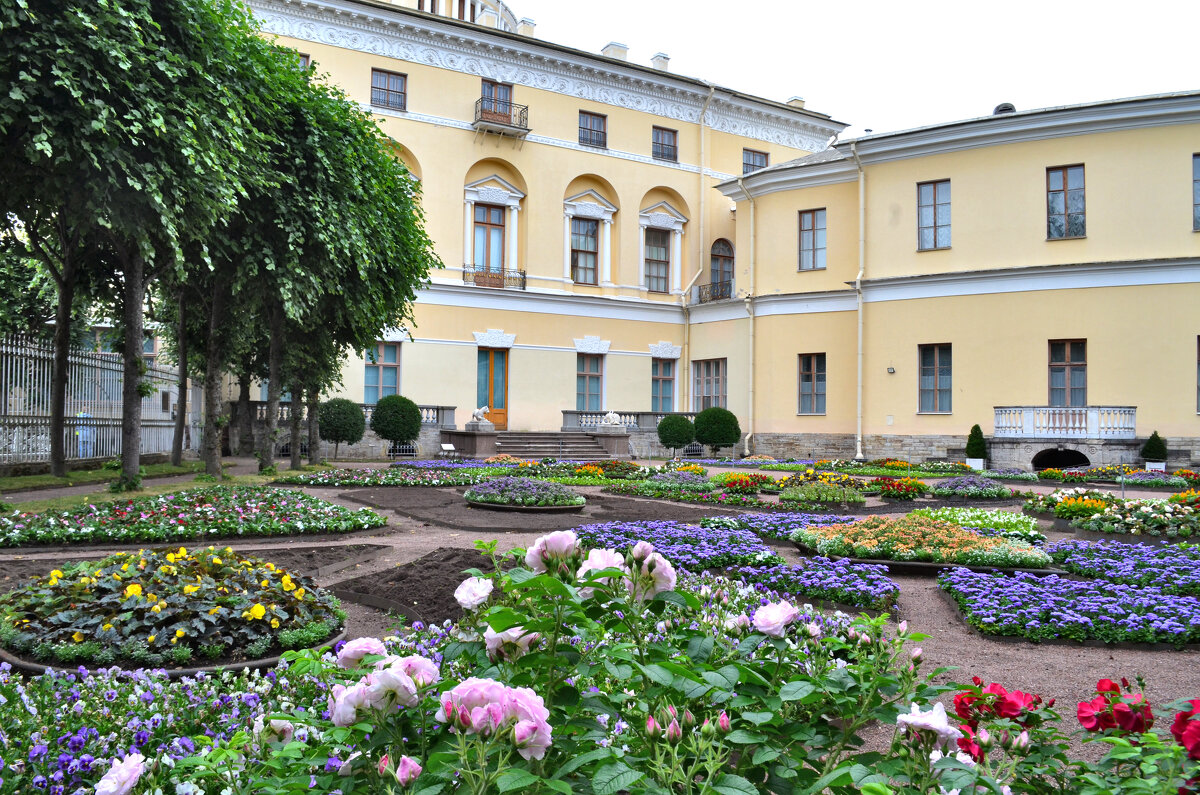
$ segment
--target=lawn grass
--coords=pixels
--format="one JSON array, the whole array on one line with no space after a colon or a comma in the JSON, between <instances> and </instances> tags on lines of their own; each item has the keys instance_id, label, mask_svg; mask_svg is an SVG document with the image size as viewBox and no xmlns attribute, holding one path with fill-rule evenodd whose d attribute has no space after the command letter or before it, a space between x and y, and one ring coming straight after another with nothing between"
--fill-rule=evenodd
<instances>
[{"instance_id":1,"label":"lawn grass","mask_svg":"<svg viewBox=\"0 0 1200 795\"><path fill-rule=\"evenodd\" d=\"M200 479L189 482L162 484L131 492L115 493L105 491L20 502L13 505L22 512L39 513L63 511L87 504L97 504L176 492L218 484L216 480ZM219 485L232 486L267 485L278 475L255 475L228 476L219 481Z\"/></svg>"},{"instance_id":2,"label":"lawn grass","mask_svg":"<svg viewBox=\"0 0 1200 795\"><path fill-rule=\"evenodd\" d=\"M0 493L15 492L48 488L65 487L115 481L120 476L120 472L107 469L71 470L63 477L56 477L48 473L42 474L0 477ZM146 465L144 478L165 477L192 474L204 471L204 463L199 461L188 461L177 467L167 463Z\"/></svg>"}]
</instances>

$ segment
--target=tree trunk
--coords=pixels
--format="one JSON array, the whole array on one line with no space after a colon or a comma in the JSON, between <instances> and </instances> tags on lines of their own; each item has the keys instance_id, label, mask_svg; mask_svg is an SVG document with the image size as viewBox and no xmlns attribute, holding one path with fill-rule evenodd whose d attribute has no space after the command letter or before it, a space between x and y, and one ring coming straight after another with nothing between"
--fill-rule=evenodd
<instances>
[{"instance_id":1,"label":"tree trunk","mask_svg":"<svg viewBox=\"0 0 1200 795\"><path fill-rule=\"evenodd\" d=\"M272 306L268 309L269 323L269 344L267 414L264 433L259 448L259 471L263 472L274 465L274 451L278 430L278 416L281 391L281 371L283 336L283 314L282 307Z\"/></svg>"},{"instance_id":2,"label":"tree trunk","mask_svg":"<svg viewBox=\"0 0 1200 795\"><path fill-rule=\"evenodd\" d=\"M301 402L302 390L293 388L290 410L290 469L299 470L303 467L301 451L301 415L303 411L303 403Z\"/></svg>"},{"instance_id":3,"label":"tree trunk","mask_svg":"<svg viewBox=\"0 0 1200 795\"><path fill-rule=\"evenodd\" d=\"M73 304L76 278L73 265L64 262L61 281L58 286L58 300L53 344L54 348L51 380L50 433L51 474L56 477L64 477L66 473L66 454L65 401L69 364L71 309ZM90 428L86 437L91 440L91 446L95 445L95 434ZM88 455L94 455L95 450L87 450Z\"/></svg>"},{"instance_id":4,"label":"tree trunk","mask_svg":"<svg viewBox=\"0 0 1200 795\"><path fill-rule=\"evenodd\" d=\"M140 459L142 436L142 398L139 392L139 386L144 369L143 350L143 305L145 294L144 272L145 264L140 251L134 250L122 261L124 284L122 293L124 334L124 373L122 395L122 467L121 482L129 489L140 483Z\"/></svg>"},{"instance_id":5,"label":"tree trunk","mask_svg":"<svg viewBox=\"0 0 1200 795\"><path fill-rule=\"evenodd\" d=\"M321 462L321 442L319 432L319 390L311 387L307 392L307 406L309 463L318 466Z\"/></svg>"},{"instance_id":6,"label":"tree trunk","mask_svg":"<svg viewBox=\"0 0 1200 795\"><path fill-rule=\"evenodd\" d=\"M176 410L174 433L170 461L172 465L177 467L181 465L183 452L187 410L187 388L188 376L187 353L186 318L186 304L181 290L178 305L179 317L178 321L177 342L179 360L178 365L178 394Z\"/></svg>"},{"instance_id":7,"label":"tree trunk","mask_svg":"<svg viewBox=\"0 0 1200 795\"><path fill-rule=\"evenodd\" d=\"M225 321L224 313L229 291L228 287L220 285L214 287L210 315L207 319L204 392L205 414L202 455L205 465L206 474L220 478L222 474L220 421L223 411L221 396L221 377L223 366L220 327Z\"/></svg>"},{"instance_id":8,"label":"tree trunk","mask_svg":"<svg viewBox=\"0 0 1200 795\"><path fill-rule=\"evenodd\" d=\"M237 456L248 457L254 455L255 449L253 428L254 424L254 418L251 413L250 398L250 377L248 373L241 373L239 377L239 393L237 406L238 442L235 452Z\"/></svg>"}]
</instances>

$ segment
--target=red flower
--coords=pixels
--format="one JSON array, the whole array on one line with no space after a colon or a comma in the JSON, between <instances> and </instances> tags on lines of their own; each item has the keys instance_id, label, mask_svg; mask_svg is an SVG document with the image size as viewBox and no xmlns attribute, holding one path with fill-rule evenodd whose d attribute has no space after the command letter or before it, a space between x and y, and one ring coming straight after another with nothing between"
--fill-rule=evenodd
<instances>
[{"instance_id":1,"label":"red flower","mask_svg":"<svg viewBox=\"0 0 1200 795\"><path fill-rule=\"evenodd\" d=\"M1155 721L1149 704L1141 693L1130 695L1129 701L1122 701L1115 704L1112 709L1112 713L1118 727L1127 732L1143 733L1149 730Z\"/></svg>"},{"instance_id":2,"label":"red flower","mask_svg":"<svg viewBox=\"0 0 1200 795\"><path fill-rule=\"evenodd\" d=\"M975 705L980 699L980 697L968 692L963 692L955 695L954 700L954 708L958 717L963 720L974 726L977 721L978 709Z\"/></svg>"},{"instance_id":3,"label":"red flower","mask_svg":"<svg viewBox=\"0 0 1200 795\"><path fill-rule=\"evenodd\" d=\"M957 739L957 745L960 750L969 754L974 760L979 761L982 756L982 751L979 745L975 741L975 733L972 726L963 724L960 728L964 736Z\"/></svg>"},{"instance_id":4,"label":"red flower","mask_svg":"<svg viewBox=\"0 0 1200 795\"><path fill-rule=\"evenodd\" d=\"M1200 699L1194 699L1189 702L1191 709L1187 711L1177 713L1171 728L1171 733L1176 740L1187 749L1189 758L1195 760L1200 760L1200 722L1197 718L1200 714Z\"/></svg>"},{"instance_id":5,"label":"red flower","mask_svg":"<svg viewBox=\"0 0 1200 795\"><path fill-rule=\"evenodd\" d=\"M1096 688L1096 693L1104 693L1109 692L1120 694L1120 686L1115 682L1106 678L1098 681Z\"/></svg>"},{"instance_id":6,"label":"red flower","mask_svg":"<svg viewBox=\"0 0 1200 795\"><path fill-rule=\"evenodd\" d=\"M1110 709L1110 701L1103 695L1099 695L1089 702L1079 702L1077 710L1078 721L1086 731L1097 731L1105 729L1115 728L1116 724Z\"/></svg>"}]
</instances>

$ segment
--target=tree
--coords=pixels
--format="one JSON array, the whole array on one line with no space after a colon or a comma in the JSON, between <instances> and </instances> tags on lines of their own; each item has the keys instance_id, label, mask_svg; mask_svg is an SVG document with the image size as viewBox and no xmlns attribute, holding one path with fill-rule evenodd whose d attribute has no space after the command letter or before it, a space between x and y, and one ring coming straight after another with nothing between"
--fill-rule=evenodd
<instances>
[{"instance_id":1,"label":"tree","mask_svg":"<svg viewBox=\"0 0 1200 795\"><path fill-rule=\"evenodd\" d=\"M974 424L970 430L967 440L965 453L967 458L974 459L986 459L987 455L986 445L983 433L980 425Z\"/></svg>"},{"instance_id":2,"label":"tree","mask_svg":"<svg viewBox=\"0 0 1200 795\"><path fill-rule=\"evenodd\" d=\"M692 443L696 436L695 426L688 418L682 415L671 414L664 417L657 426L658 439L663 446L672 449L672 457L676 451L683 448Z\"/></svg>"},{"instance_id":3,"label":"tree","mask_svg":"<svg viewBox=\"0 0 1200 795\"><path fill-rule=\"evenodd\" d=\"M421 413L419 408L411 399L398 395L387 395L380 399L376 405L370 423L371 429L381 438L393 443L411 443L419 437L421 426Z\"/></svg>"},{"instance_id":4,"label":"tree","mask_svg":"<svg viewBox=\"0 0 1200 795\"><path fill-rule=\"evenodd\" d=\"M721 407L713 406L698 413L694 421L696 441L711 446L715 453L718 448L735 445L740 439L741 433L737 418L733 413Z\"/></svg>"},{"instance_id":5,"label":"tree","mask_svg":"<svg viewBox=\"0 0 1200 795\"><path fill-rule=\"evenodd\" d=\"M320 438L335 443L335 460L341 443L355 444L362 439L366 426L365 416L360 406L345 398L334 398L320 405Z\"/></svg>"},{"instance_id":6,"label":"tree","mask_svg":"<svg viewBox=\"0 0 1200 795\"><path fill-rule=\"evenodd\" d=\"M1141 449L1141 455L1145 461L1156 462L1162 462L1167 460L1168 452L1165 442L1155 429L1147 440Z\"/></svg>"}]
</instances>

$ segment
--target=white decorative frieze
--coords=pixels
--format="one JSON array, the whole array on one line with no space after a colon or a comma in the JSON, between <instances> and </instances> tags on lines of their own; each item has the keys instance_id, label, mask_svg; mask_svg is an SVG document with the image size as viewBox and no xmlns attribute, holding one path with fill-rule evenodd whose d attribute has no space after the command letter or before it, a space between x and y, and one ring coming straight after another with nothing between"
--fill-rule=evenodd
<instances>
[{"instance_id":1,"label":"white decorative frieze","mask_svg":"<svg viewBox=\"0 0 1200 795\"><path fill-rule=\"evenodd\" d=\"M682 231L683 226L688 220L679 211L666 202L661 202L653 206L642 210L639 214L639 224L644 227Z\"/></svg>"},{"instance_id":2,"label":"white decorative frieze","mask_svg":"<svg viewBox=\"0 0 1200 795\"><path fill-rule=\"evenodd\" d=\"M509 349L513 347L516 335L514 334L506 334L500 329L489 329L485 332L472 332L478 347Z\"/></svg>"},{"instance_id":3,"label":"white decorative frieze","mask_svg":"<svg viewBox=\"0 0 1200 795\"><path fill-rule=\"evenodd\" d=\"M412 342L413 340L409 331L403 328L390 328L384 330L379 340L385 342Z\"/></svg>"},{"instance_id":4,"label":"white decorative frieze","mask_svg":"<svg viewBox=\"0 0 1200 795\"><path fill-rule=\"evenodd\" d=\"M512 207L519 209L521 200L526 196L521 190L495 175L474 181L464 186L464 197L467 202L490 204Z\"/></svg>"},{"instance_id":5,"label":"white decorative frieze","mask_svg":"<svg viewBox=\"0 0 1200 795\"><path fill-rule=\"evenodd\" d=\"M602 340L599 336L589 335L581 339L578 338L574 339L575 347L577 353L590 354L598 354L603 355L608 354L611 346L611 341L607 340Z\"/></svg>"},{"instance_id":6,"label":"white decorative frieze","mask_svg":"<svg viewBox=\"0 0 1200 795\"><path fill-rule=\"evenodd\" d=\"M639 70L621 69L595 59L523 42L523 46L484 30L468 30L453 24L339 1L251 0L250 6L266 32L470 74L691 123L699 123L701 109L709 97L707 89L664 76L661 82L648 80ZM845 126L835 122L772 111L769 106L730 94L716 95L710 103L704 120L712 129L809 151L820 151L833 134Z\"/></svg>"},{"instance_id":7,"label":"white decorative frieze","mask_svg":"<svg viewBox=\"0 0 1200 795\"><path fill-rule=\"evenodd\" d=\"M675 345L667 341L649 344L650 353L653 358L666 359L679 359L681 356L681 346Z\"/></svg>"}]
</instances>

